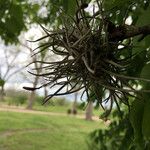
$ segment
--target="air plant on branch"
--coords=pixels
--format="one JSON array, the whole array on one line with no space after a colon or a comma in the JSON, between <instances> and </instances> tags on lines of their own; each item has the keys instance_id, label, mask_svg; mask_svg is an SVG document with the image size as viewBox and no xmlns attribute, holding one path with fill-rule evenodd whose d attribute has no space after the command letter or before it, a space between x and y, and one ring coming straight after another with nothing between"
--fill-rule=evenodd
<instances>
[{"instance_id":1,"label":"air plant on branch","mask_svg":"<svg viewBox=\"0 0 150 150\"><path fill-rule=\"evenodd\" d=\"M51 88L55 87L59 85L59 89L54 93L49 95L44 99L44 103L45 103L54 96L59 96L73 93L81 90L82 92L87 94L89 100L89 92L93 91L90 95L90 99L93 96L102 107L103 107L102 103L110 101L111 104L109 110L109 114L115 101L119 109L119 103L120 101L129 106L128 100L129 96L135 96L139 92L150 92L149 90L143 90L139 91L133 88L132 81L150 81L142 78L131 77L127 75L127 72L130 67L130 64L135 56L131 54L127 57L122 57L122 53L124 50L128 50L132 49L132 41L126 31L128 30L127 26L120 25L116 27L106 16L101 2L97 0L98 11L96 13L93 8L93 14L91 15L86 12L85 9L88 5L83 3L77 3L78 8L74 18L70 16L62 16L62 24L61 28L53 31L49 31L41 25L46 34L46 35L37 40L31 42L38 42L47 39L47 42L39 46L36 50L40 48L40 49L36 54L40 53L42 51L48 50L56 55L61 56L61 60L55 61L37 61L31 63L41 63L45 66L41 68L35 68L41 70L41 74L36 74L33 72L29 72L33 75L42 77L46 80L46 84L44 84L37 88L23 87L28 90L35 90L47 86ZM103 96L105 92L109 95L106 99L102 99L102 94Z\"/></svg>"}]
</instances>

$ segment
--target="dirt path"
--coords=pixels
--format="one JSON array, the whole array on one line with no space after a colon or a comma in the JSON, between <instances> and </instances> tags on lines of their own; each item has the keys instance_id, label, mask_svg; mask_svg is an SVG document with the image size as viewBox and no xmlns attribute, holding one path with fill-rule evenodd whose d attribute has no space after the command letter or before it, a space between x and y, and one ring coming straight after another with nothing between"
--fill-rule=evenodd
<instances>
[{"instance_id":1,"label":"dirt path","mask_svg":"<svg viewBox=\"0 0 150 150\"><path fill-rule=\"evenodd\" d=\"M11 112L27 113L32 114L39 114L44 115L59 116L66 116L73 117L83 119L86 117L83 115L70 115L63 113L48 112L33 110L28 110L23 107L9 106L2 105L1 107L0 105L0 111ZM96 116L91 117L93 118L93 121L98 121L102 122L103 121Z\"/></svg>"}]
</instances>

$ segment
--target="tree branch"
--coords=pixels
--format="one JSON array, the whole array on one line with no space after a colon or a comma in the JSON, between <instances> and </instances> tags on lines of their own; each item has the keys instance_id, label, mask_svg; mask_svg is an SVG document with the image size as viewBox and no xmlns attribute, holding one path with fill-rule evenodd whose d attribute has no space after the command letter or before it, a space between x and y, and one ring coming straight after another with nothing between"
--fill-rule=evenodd
<instances>
[{"instance_id":1,"label":"tree branch","mask_svg":"<svg viewBox=\"0 0 150 150\"><path fill-rule=\"evenodd\" d=\"M116 27L116 29L110 34L109 35L109 40L114 41L118 41L119 39L119 41L132 37L139 35L141 35L146 36L150 34L150 24L140 27L138 27L131 25L127 25Z\"/></svg>"}]
</instances>

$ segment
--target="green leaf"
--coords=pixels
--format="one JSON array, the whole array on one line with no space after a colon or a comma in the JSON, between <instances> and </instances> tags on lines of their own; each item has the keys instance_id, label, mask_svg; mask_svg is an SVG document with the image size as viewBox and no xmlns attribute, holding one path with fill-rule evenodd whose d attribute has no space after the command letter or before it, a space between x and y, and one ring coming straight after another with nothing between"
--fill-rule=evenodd
<instances>
[{"instance_id":1,"label":"green leaf","mask_svg":"<svg viewBox=\"0 0 150 150\"><path fill-rule=\"evenodd\" d=\"M5 21L1 22L0 20L0 27L3 27L0 30L1 37L5 40L5 43L12 43L17 41L18 37L21 32L25 27L24 22L22 6L12 2L11 7L9 5L9 8L7 14L3 15L2 19Z\"/></svg>"},{"instance_id":2,"label":"green leaf","mask_svg":"<svg viewBox=\"0 0 150 150\"><path fill-rule=\"evenodd\" d=\"M141 73L141 77L146 79L150 79L150 64L146 64L142 70ZM148 82L142 82L143 84L142 85L144 89L146 89L150 90L150 83ZM145 93L144 95L146 99L149 98L150 94L149 93Z\"/></svg>"},{"instance_id":3,"label":"green leaf","mask_svg":"<svg viewBox=\"0 0 150 150\"><path fill-rule=\"evenodd\" d=\"M146 64L142 70L141 75L142 78L150 79L150 64Z\"/></svg>"},{"instance_id":4,"label":"green leaf","mask_svg":"<svg viewBox=\"0 0 150 150\"><path fill-rule=\"evenodd\" d=\"M5 82L3 79L0 79L0 85L1 87L4 86Z\"/></svg>"},{"instance_id":5,"label":"green leaf","mask_svg":"<svg viewBox=\"0 0 150 150\"><path fill-rule=\"evenodd\" d=\"M76 11L77 6L76 8L77 5L75 0L63 0L63 7L65 11L65 13L71 16L74 16Z\"/></svg>"},{"instance_id":6,"label":"green leaf","mask_svg":"<svg viewBox=\"0 0 150 150\"><path fill-rule=\"evenodd\" d=\"M144 41L145 39L145 46L148 48L150 48L150 36L146 36L148 37L145 37Z\"/></svg>"},{"instance_id":7,"label":"green leaf","mask_svg":"<svg viewBox=\"0 0 150 150\"><path fill-rule=\"evenodd\" d=\"M119 6L123 6L123 5L128 3L129 5L129 3L135 1L133 0L113 0L113 2L112 6L114 7Z\"/></svg>"},{"instance_id":8,"label":"green leaf","mask_svg":"<svg viewBox=\"0 0 150 150\"><path fill-rule=\"evenodd\" d=\"M145 10L141 9L140 12L141 10L139 17L138 22L137 20L137 25L140 26L145 25L150 23L149 21L150 15L150 7L149 7ZM135 14L134 14L135 16L137 15Z\"/></svg>"},{"instance_id":9,"label":"green leaf","mask_svg":"<svg viewBox=\"0 0 150 150\"><path fill-rule=\"evenodd\" d=\"M143 150L143 141L142 128L142 124L144 109L144 101L137 99L132 103L130 114L130 121L134 131L134 142L137 147L137 150Z\"/></svg>"},{"instance_id":10,"label":"green leaf","mask_svg":"<svg viewBox=\"0 0 150 150\"><path fill-rule=\"evenodd\" d=\"M150 140L150 93L147 93L143 94L143 97L145 101L144 111L143 118L142 127L142 131L143 135L145 138ZM141 77L143 78L150 79L150 64L146 64L141 73ZM145 89L150 89L150 83L144 83L143 86Z\"/></svg>"},{"instance_id":11,"label":"green leaf","mask_svg":"<svg viewBox=\"0 0 150 150\"><path fill-rule=\"evenodd\" d=\"M140 75L142 70L145 65L146 55L146 51L142 51L143 52L138 53L133 59L128 70L128 75L132 76L136 77L134 76L139 77ZM137 49L136 51L141 51L141 49L139 50Z\"/></svg>"},{"instance_id":12,"label":"green leaf","mask_svg":"<svg viewBox=\"0 0 150 150\"><path fill-rule=\"evenodd\" d=\"M146 99L146 103L145 104L143 117L142 128L142 132L144 137L148 140L150 140L150 96L149 99Z\"/></svg>"},{"instance_id":13,"label":"green leaf","mask_svg":"<svg viewBox=\"0 0 150 150\"><path fill-rule=\"evenodd\" d=\"M109 10L110 9L116 8L116 7L120 9L121 7L127 5L127 6L131 4L131 3L135 1L136 0L107 0L103 2L105 3L104 4L105 8Z\"/></svg>"},{"instance_id":14,"label":"green leaf","mask_svg":"<svg viewBox=\"0 0 150 150\"><path fill-rule=\"evenodd\" d=\"M63 0L63 7L66 13L68 10L68 0Z\"/></svg>"}]
</instances>

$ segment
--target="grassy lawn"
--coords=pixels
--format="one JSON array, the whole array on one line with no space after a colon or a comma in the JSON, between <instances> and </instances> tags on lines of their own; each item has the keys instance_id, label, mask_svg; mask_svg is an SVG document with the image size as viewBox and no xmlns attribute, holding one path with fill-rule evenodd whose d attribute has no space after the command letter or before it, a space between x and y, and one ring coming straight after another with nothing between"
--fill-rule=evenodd
<instances>
[{"instance_id":1,"label":"grassy lawn","mask_svg":"<svg viewBox=\"0 0 150 150\"><path fill-rule=\"evenodd\" d=\"M67 113L67 110L73 107L71 106L73 105L65 106L56 106L58 105L50 106L45 106L37 104L35 104L33 108L34 110L43 111L50 112L63 113ZM93 115L97 116L101 116L99 115L103 113L103 112L102 108L100 109L93 109ZM85 109L77 109L78 113L79 114L83 114L84 116L85 112Z\"/></svg>"},{"instance_id":2,"label":"grassy lawn","mask_svg":"<svg viewBox=\"0 0 150 150\"><path fill-rule=\"evenodd\" d=\"M58 105L52 106L45 106L37 104L36 103L33 107L34 110L43 111L50 112L63 113L67 113L67 110L71 107L69 106L56 106Z\"/></svg>"},{"instance_id":3,"label":"grassy lawn","mask_svg":"<svg viewBox=\"0 0 150 150\"><path fill-rule=\"evenodd\" d=\"M100 122L87 122L87 121L75 118L67 117L53 116L32 114L28 114L12 112L0 112L0 150L88 150L86 142L88 139L88 133L89 133L95 129L100 128L105 126Z\"/></svg>"}]
</instances>

